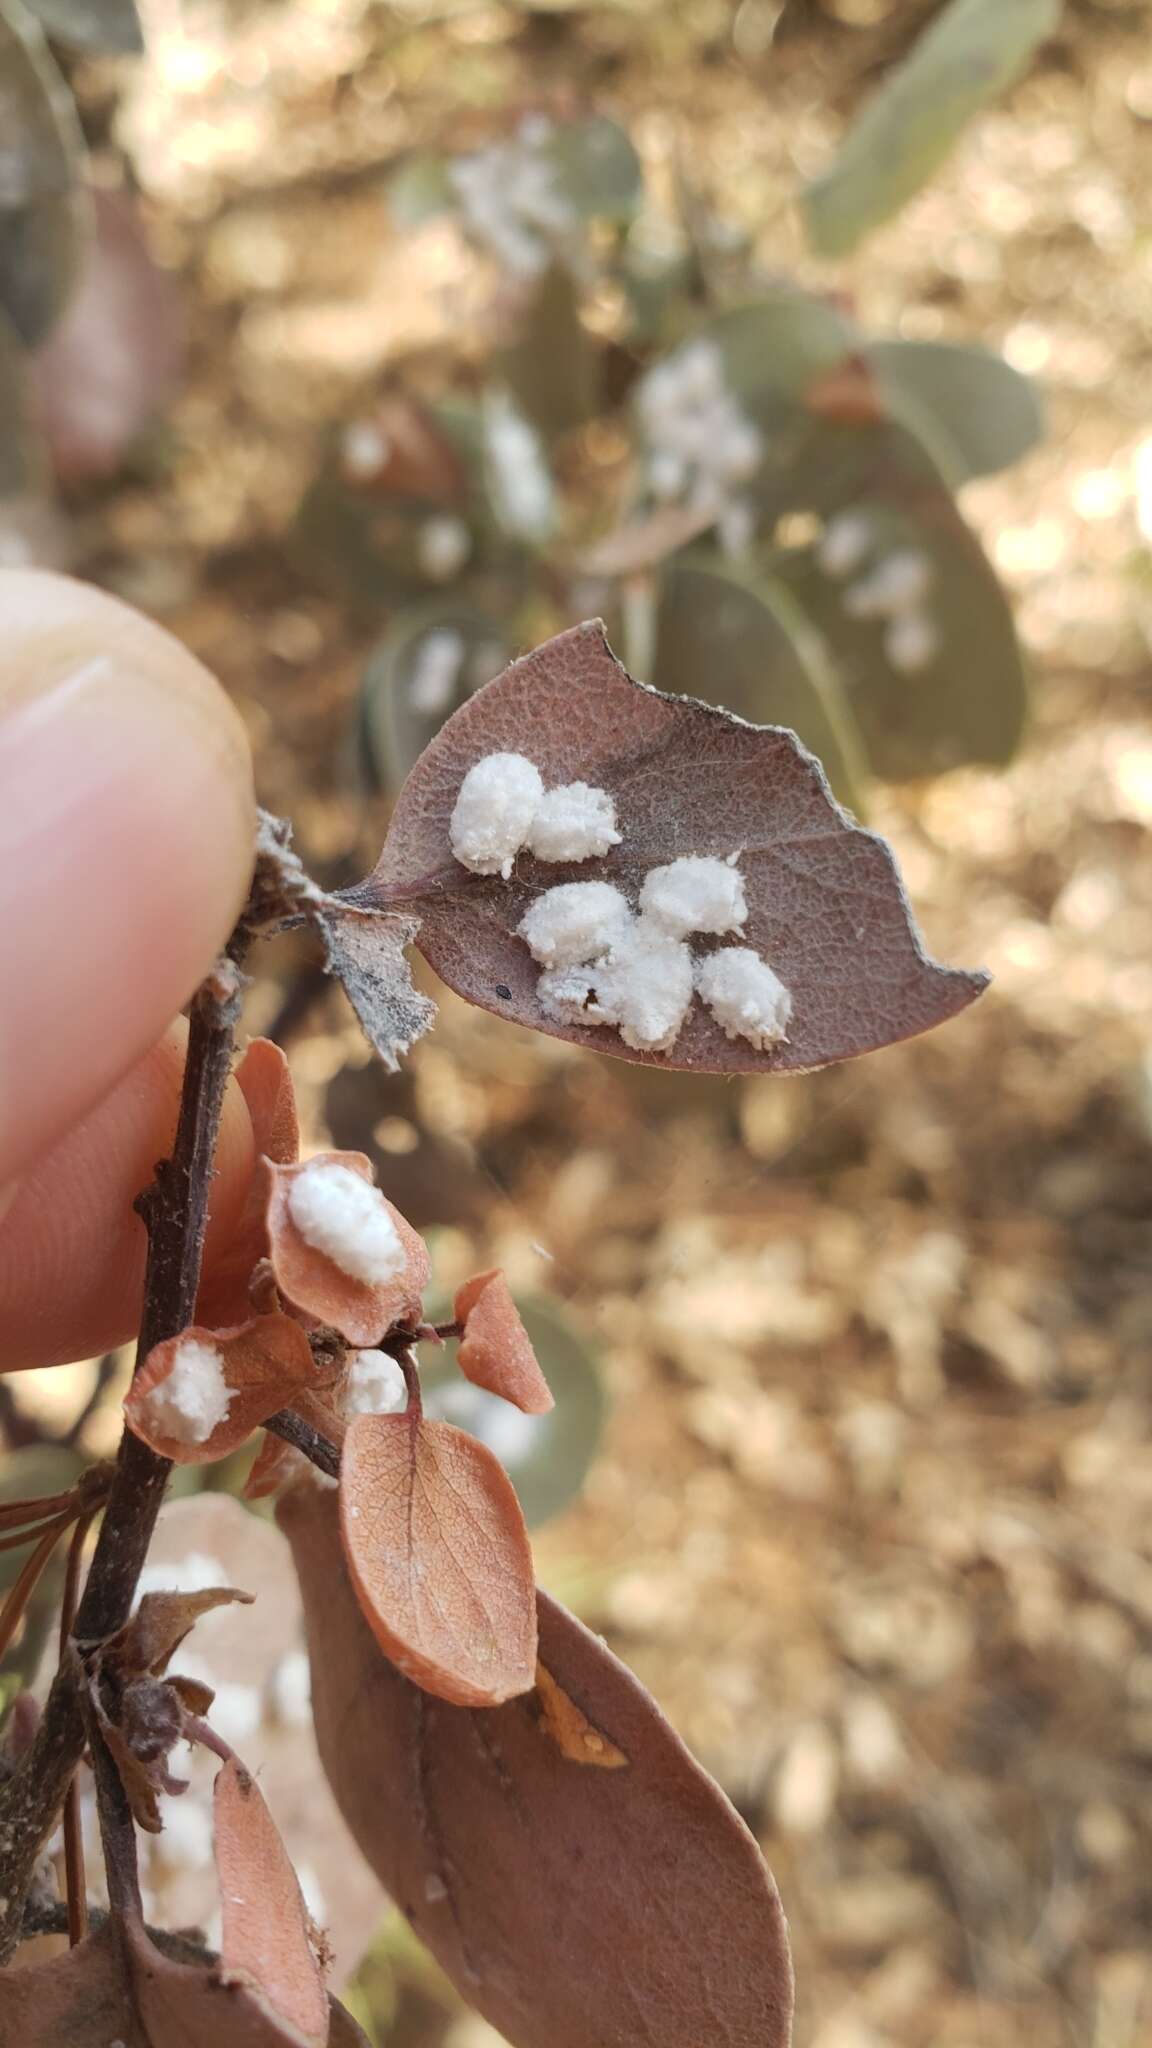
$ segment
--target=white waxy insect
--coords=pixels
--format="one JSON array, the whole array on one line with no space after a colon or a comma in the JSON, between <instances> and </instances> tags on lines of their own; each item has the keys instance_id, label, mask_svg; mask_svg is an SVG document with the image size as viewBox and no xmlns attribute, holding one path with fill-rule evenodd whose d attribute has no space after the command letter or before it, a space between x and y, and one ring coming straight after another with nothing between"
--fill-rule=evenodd
<instances>
[{"instance_id":1,"label":"white waxy insect","mask_svg":"<svg viewBox=\"0 0 1152 2048\"><path fill-rule=\"evenodd\" d=\"M145 1398L143 1404L153 1431L183 1444L205 1443L227 1416L233 1396L225 1381L222 1355L218 1348L190 1337L176 1347L170 1372Z\"/></svg>"},{"instance_id":2,"label":"white waxy insect","mask_svg":"<svg viewBox=\"0 0 1152 2048\"><path fill-rule=\"evenodd\" d=\"M744 1037L759 1050L769 1050L784 1040L792 1011L792 999L788 990L754 948L729 946L707 956L697 967L696 984L702 999L729 1038Z\"/></svg>"},{"instance_id":3,"label":"white waxy insect","mask_svg":"<svg viewBox=\"0 0 1152 2048\"><path fill-rule=\"evenodd\" d=\"M616 827L615 807L611 795L605 790L578 781L557 787L545 793L533 819L528 841L528 849L543 861L579 861L604 855L622 839Z\"/></svg>"},{"instance_id":4,"label":"white waxy insect","mask_svg":"<svg viewBox=\"0 0 1152 2048\"><path fill-rule=\"evenodd\" d=\"M547 968L572 967L596 960L624 939L632 922L632 913L622 892L609 883L591 881L558 885L535 899L518 927L535 960Z\"/></svg>"},{"instance_id":5,"label":"white waxy insect","mask_svg":"<svg viewBox=\"0 0 1152 2048\"><path fill-rule=\"evenodd\" d=\"M408 1257L382 1194L364 1178L342 1163L318 1160L291 1178L288 1199L289 1214L304 1240L352 1278L369 1285L382 1285L401 1274Z\"/></svg>"},{"instance_id":6,"label":"white waxy insect","mask_svg":"<svg viewBox=\"0 0 1152 2048\"><path fill-rule=\"evenodd\" d=\"M476 874L510 876L515 856L527 842L532 823L545 792L538 768L520 754L499 752L483 756L464 776L448 829L454 857Z\"/></svg>"},{"instance_id":7,"label":"white waxy insect","mask_svg":"<svg viewBox=\"0 0 1152 2048\"><path fill-rule=\"evenodd\" d=\"M733 862L707 856L686 856L648 872L638 902L642 914L676 937L683 938L692 933L722 934L743 926L748 915L743 877Z\"/></svg>"}]
</instances>

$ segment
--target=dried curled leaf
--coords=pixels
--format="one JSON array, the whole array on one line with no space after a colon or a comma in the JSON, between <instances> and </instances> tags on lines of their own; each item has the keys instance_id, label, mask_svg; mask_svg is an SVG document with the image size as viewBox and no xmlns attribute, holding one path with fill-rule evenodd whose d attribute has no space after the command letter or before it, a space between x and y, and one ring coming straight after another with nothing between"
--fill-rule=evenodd
<instances>
[{"instance_id":1,"label":"dried curled leaf","mask_svg":"<svg viewBox=\"0 0 1152 2048\"><path fill-rule=\"evenodd\" d=\"M731 714L634 683L614 658L598 621L565 632L510 667L453 715L426 751L402 790L377 869L348 896L365 905L406 900L422 915L418 945L443 979L466 999L507 1018L631 1061L712 1072L800 1071L843 1060L925 1031L967 1007L985 988L987 976L943 968L926 956L888 844L859 826L835 803L819 765L785 729L752 727ZM787 1040L768 1052L730 1038L697 999L669 1052L634 1052L613 1032L549 1017L537 997L538 970L516 928L541 890L566 881L602 879L619 887L634 906L649 870L688 854L738 858L750 915L739 936L768 962L793 997ZM622 841L603 859L568 866L521 855L511 878L475 875L451 859L449 824L463 777L479 758L504 749L528 755L549 788L581 779L612 794Z\"/></svg>"},{"instance_id":2,"label":"dried curled leaf","mask_svg":"<svg viewBox=\"0 0 1152 2048\"><path fill-rule=\"evenodd\" d=\"M279 1290L296 1309L318 1322L333 1326L354 1346L373 1347L398 1322L415 1326L420 1320L422 1294L430 1275L430 1259L424 1241L386 1197L380 1197L400 1239L407 1261L395 1278L378 1284L359 1280L306 1240L293 1218L290 1203L291 1186L299 1176L322 1164L346 1168L373 1185L371 1162L362 1153L330 1151L297 1165L280 1166L264 1160L261 1171L271 1264Z\"/></svg>"},{"instance_id":3,"label":"dried curled leaf","mask_svg":"<svg viewBox=\"0 0 1152 2048\"><path fill-rule=\"evenodd\" d=\"M301 2039L322 2048L328 2032L327 1998L309 1936L309 1919L295 1872L264 1798L250 1773L233 1758L219 1771L214 1788L215 1859L220 1888L222 1920L220 1975L224 1984L244 1986L274 2018L287 2023Z\"/></svg>"},{"instance_id":4,"label":"dried curled leaf","mask_svg":"<svg viewBox=\"0 0 1152 2048\"><path fill-rule=\"evenodd\" d=\"M294 1319L279 1312L253 1318L234 1330L215 1330L195 1326L154 1347L134 1380L124 1403L125 1418L133 1432L160 1454L178 1464L204 1464L228 1455L245 1441L253 1429L317 1380L317 1374L306 1333ZM190 1441L175 1432L164 1407L165 1389L180 1369L181 1355L190 1342L215 1353L228 1397L227 1413L202 1439Z\"/></svg>"},{"instance_id":5,"label":"dried curled leaf","mask_svg":"<svg viewBox=\"0 0 1152 2048\"><path fill-rule=\"evenodd\" d=\"M91 1710L116 1766L135 1821L147 1834L162 1832L159 1795L179 1788L167 1769L170 1752L184 1734L185 1711L203 1715L214 1700L212 1688L181 1676L164 1677L169 1660L199 1618L215 1608L237 1602L251 1604L251 1594L219 1586L192 1593L147 1593L129 1622L105 1642L95 1654L88 1668L88 1697Z\"/></svg>"},{"instance_id":6,"label":"dried curled leaf","mask_svg":"<svg viewBox=\"0 0 1152 2048\"><path fill-rule=\"evenodd\" d=\"M405 1414L354 1417L345 1436L339 1493L344 1550L358 1598L376 1639L400 1670L425 1690L463 1705L492 1705L529 1690L537 1652L533 1565L527 1533L514 1489L497 1460L482 1444L451 1426Z\"/></svg>"},{"instance_id":7,"label":"dried curled leaf","mask_svg":"<svg viewBox=\"0 0 1152 2048\"><path fill-rule=\"evenodd\" d=\"M516 2048L583 2048L609 2042L642 2048L787 2048L792 1994L785 1925L775 1887L750 1834L721 1792L696 1765L640 1684L584 1627L544 1594L538 1596L541 1656L555 1680L593 1726L628 1757L626 1770L586 1770L569 1760L541 1726L534 1697L478 1713L426 1697L382 1656L339 1569L337 1518L331 1496L299 1491L279 1511L293 1548L307 1614L317 1732L326 1771L364 1855L461 1993Z\"/></svg>"},{"instance_id":8,"label":"dried curled leaf","mask_svg":"<svg viewBox=\"0 0 1152 2048\"><path fill-rule=\"evenodd\" d=\"M389 1071L399 1071L400 1058L429 1030L436 1016L436 1006L415 988L404 950L415 936L416 926L411 918L372 912L371 906L351 906L331 895L309 913L324 942L326 970L340 981L367 1037Z\"/></svg>"},{"instance_id":9,"label":"dried curled leaf","mask_svg":"<svg viewBox=\"0 0 1152 2048\"><path fill-rule=\"evenodd\" d=\"M458 1352L459 1368L471 1382L510 1402L527 1414L545 1414L554 1407L554 1400L502 1271L494 1269L472 1277L457 1291L454 1304L456 1321L465 1325Z\"/></svg>"}]
</instances>

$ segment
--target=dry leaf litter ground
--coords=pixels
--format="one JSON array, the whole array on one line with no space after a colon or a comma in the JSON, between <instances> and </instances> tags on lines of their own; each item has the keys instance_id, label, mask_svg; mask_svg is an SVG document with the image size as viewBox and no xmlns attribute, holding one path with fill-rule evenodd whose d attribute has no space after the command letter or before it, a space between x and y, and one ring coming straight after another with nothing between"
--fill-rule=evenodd
<instances>
[{"instance_id":1,"label":"dry leaf litter ground","mask_svg":"<svg viewBox=\"0 0 1152 2048\"><path fill-rule=\"evenodd\" d=\"M1150 1399L1152 775L1152 433L1147 410L1152 67L1143 8L1076 9L1051 61L990 118L928 194L842 273L868 319L911 335L985 337L1048 387L1052 433L1020 471L967 499L1013 592L1038 669L1034 731L1019 765L877 800L875 822L893 838L934 951L995 972L993 994L934 1038L804 1081L733 1084L642 1074L501 1025L451 1000L404 1082L343 1076L387 1162L387 1191L433 1238L443 1287L487 1263L565 1302L600 1347L615 1407L606 1447L582 1505L540 1538L541 1569L633 1663L763 1837L793 1919L803 2048L1129 2048L1152 2037L1152 1588ZM765 259L811 278L787 204L798 173L817 167L893 30L849 26L884 9L844 4L769 41L772 9L707 0L526 19L509 8L368 8L352 0L228 10L158 10L149 65L85 67L80 90L97 127L116 96L160 251L187 279L193 324L192 375L171 420L169 468L76 508L82 566L165 621L220 673L248 718L266 799L292 813L313 860L376 852L383 816L359 811L340 764L365 643L284 558L280 538L332 417L350 413L381 368L415 345L435 364L481 304L480 286L451 232L399 239L385 219L380 167L408 144L464 138L500 109L574 81L629 118L658 184L684 149L746 223L764 222ZM333 1000L293 1049L316 1140L331 1077L364 1057ZM472 2019L446 2021L428 1990L407 1993L381 2040L477 2047L490 2033ZM267 983L255 1000L267 1018L284 991Z\"/></svg>"}]
</instances>

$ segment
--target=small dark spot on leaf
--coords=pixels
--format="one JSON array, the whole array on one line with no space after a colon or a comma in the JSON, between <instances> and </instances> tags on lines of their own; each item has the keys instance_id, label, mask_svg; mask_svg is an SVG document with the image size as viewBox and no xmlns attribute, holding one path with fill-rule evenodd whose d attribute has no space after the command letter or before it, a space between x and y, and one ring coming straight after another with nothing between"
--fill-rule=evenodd
<instances>
[{"instance_id":1,"label":"small dark spot on leaf","mask_svg":"<svg viewBox=\"0 0 1152 2048\"><path fill-rule=\"evenodd\" d=\"M508 986L502 983L495 984L495 994L501 999L506 1001L511 1000L512 992Z\"/></svg>"}]
</instances>

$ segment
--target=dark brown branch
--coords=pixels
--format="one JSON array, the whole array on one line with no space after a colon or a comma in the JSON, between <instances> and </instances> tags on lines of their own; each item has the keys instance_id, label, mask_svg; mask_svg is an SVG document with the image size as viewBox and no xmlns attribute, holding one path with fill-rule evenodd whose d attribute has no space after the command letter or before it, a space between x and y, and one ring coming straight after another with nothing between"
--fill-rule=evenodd
<instances>
[{"instance_id":1,"label":"dark brown branch","mask_svg":"<svg viewBox=\"0 0 1152 2048\"><path fill-rule=\"evenodd\" d=\"M339 1477L340 1455L338 1449L289 1409L283 1409L268 1418L262 1426L298 1450L323 1473L332 1478Z\"/></svg>"},{"instance_id":2,"label":"dark brown branch","mask_svg":"<svg viewBox=\"0 0 1152 2048\"><path fill-rule=\"evenodd\" d=\"M69 1942L74 1947L84 1939L88 1931L87 1888L78 1774L74 1772L65 1797L63 1812L63 1829ZM62 1597L59 1636L59 1655L62 1663L67 1655L77 1604L84 1543L92 1516L85 1516L76 1525L70 1542Z\"/></svg>"},{"instance_id":3,"label":"dark brown branch","mask_svg":"<svg viewBox=\"0 0 1152 2048\"><path fill-rule=\"evenodd\" d=\"M155 1182L138 1204L148 1226L149 1242L137 1367L159 1341L176 1335L193 1320L220 1117L230 1067L242 979L238 968L249 938L243 923L219 967L191 1004L188 1047L179 1117L171 1159L158 1166ZM24 1904L38 1853L52 1828L82 1752L85 1738L73 1660L65 1660L55 1679L36 1738L11 1778L0 1789L0 1965L8 1960L20 1938ZM169 1463L125 1430L108 1501L73 1636L80 1646L97 1643L127 1621L171 1468Z\"/></svg>"}]
</instances>

